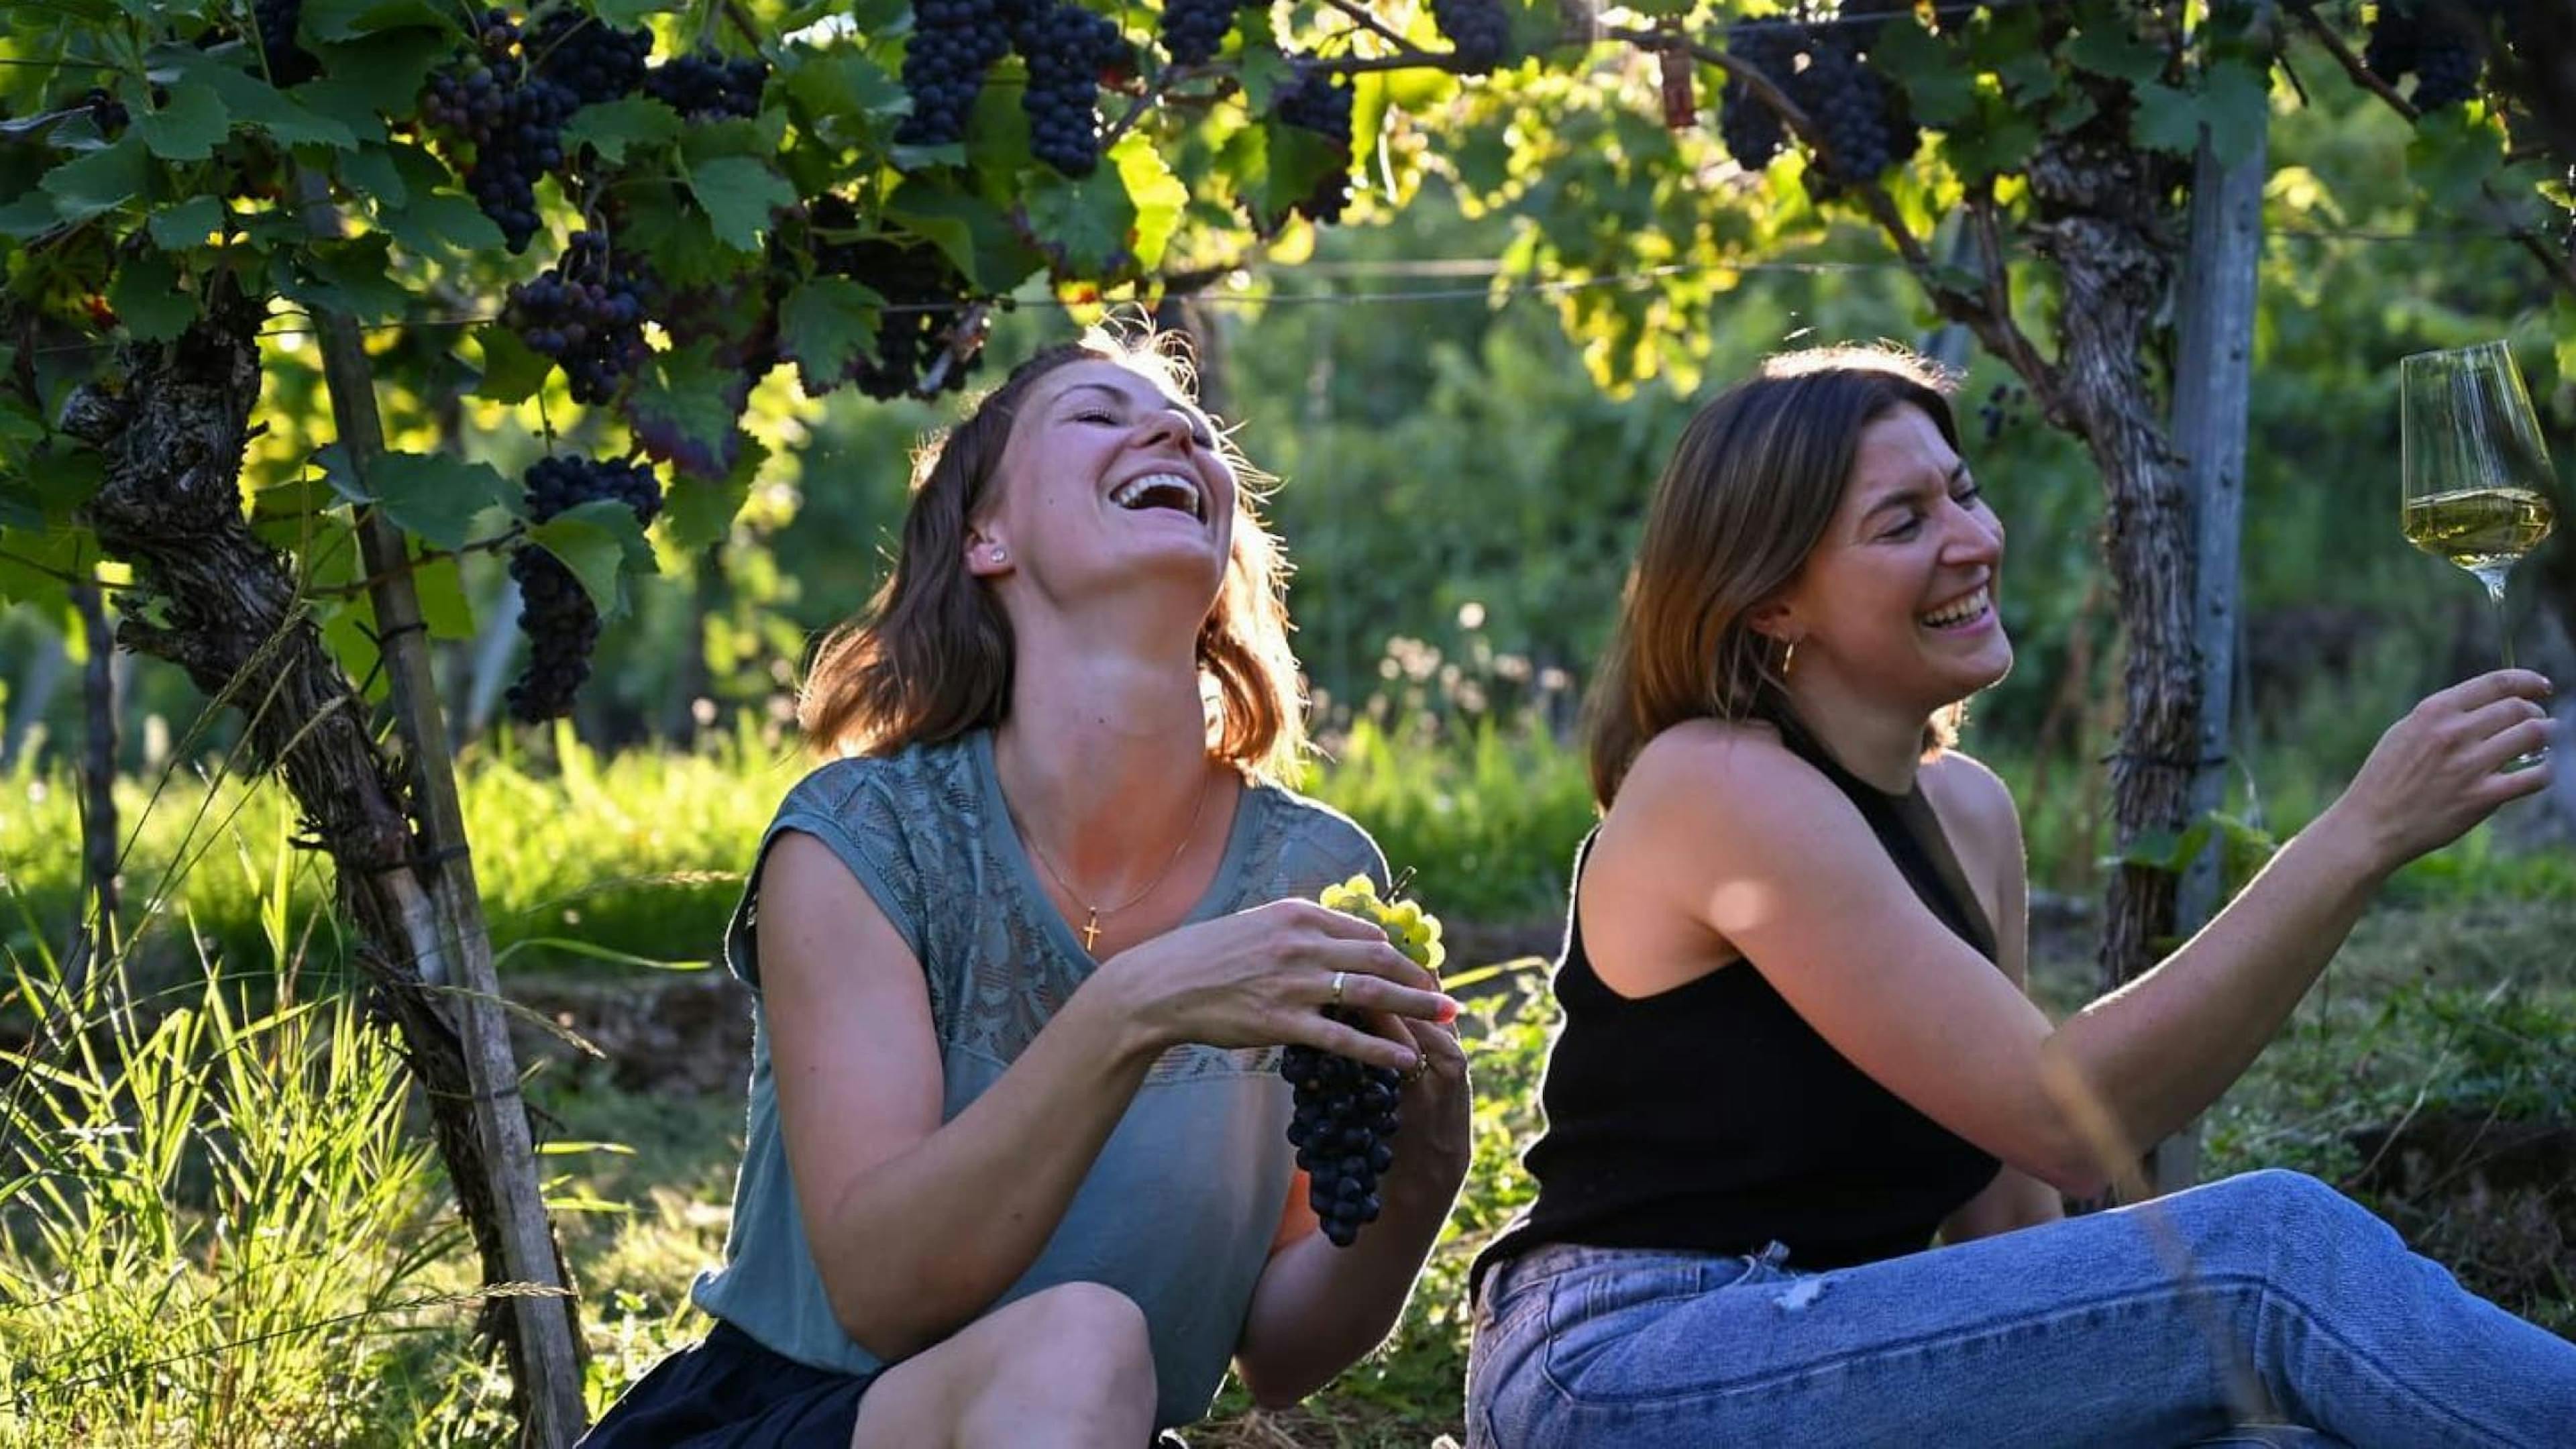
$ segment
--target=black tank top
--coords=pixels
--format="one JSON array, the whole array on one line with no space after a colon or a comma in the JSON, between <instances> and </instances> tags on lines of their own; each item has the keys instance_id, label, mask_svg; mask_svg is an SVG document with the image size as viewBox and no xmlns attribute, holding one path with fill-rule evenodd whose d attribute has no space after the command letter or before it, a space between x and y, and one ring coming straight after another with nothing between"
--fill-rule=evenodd
<instances>
[{"instance_id":1,"label":"black tank top","mask_svg":"<svg viewBox=\"0 0 2576 1449\"><path fill-rule=\"evenodd\" d=\"M1749 961L1739 960L1654 996L1630 1000L1610 990L1591 968L1575 911L1552 985L1564 1015L1541 1088L1547 1126L1523 1162L1540 1187L1535 1202L1480 1255L1470 1275L1547 1242L1753 1255L1775 1240L1788 1248L1791 1265L1814 1269L1848 1266L1925 1249L1940 1222L1993 1180L2000 1162L1918 1112L1854 1066L1805 1023ZM1996 941L1920 789L1893 797L1853 777L1792 721L1783 721L1782 740L1850 797L1919 897L1951 931L1993 962ZM1578 884L1593 841L1587 836L1574 865Z\"/></svg>"}]
</instances>

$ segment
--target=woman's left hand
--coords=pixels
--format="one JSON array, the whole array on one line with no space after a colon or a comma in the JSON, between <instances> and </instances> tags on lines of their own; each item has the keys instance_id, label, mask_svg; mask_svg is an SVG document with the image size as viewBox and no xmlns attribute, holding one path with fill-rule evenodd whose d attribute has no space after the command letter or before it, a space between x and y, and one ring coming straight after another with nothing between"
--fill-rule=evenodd
<instances>
[{"instance_id":1,"label":"woman's left hand","mask_svg":"<svg viewBox=\"0 0 2576 1449\"><path fill-rule=\"evenodd\" d=\"M1455 1021L1442 1023L1376 1013L1375 1032L1395 1040L1410 1040L1421 1055L1422 1066L1402 1080L1398 1109L1403 1135L1397 1142L1395 1173L1403 1173L1409 1163L1425 1171L1438 1170L1443 1187L1453 1187L1464 1178L1472 1159L1471 1090L1467 1062Z\"/></svg>"}]
</instances>

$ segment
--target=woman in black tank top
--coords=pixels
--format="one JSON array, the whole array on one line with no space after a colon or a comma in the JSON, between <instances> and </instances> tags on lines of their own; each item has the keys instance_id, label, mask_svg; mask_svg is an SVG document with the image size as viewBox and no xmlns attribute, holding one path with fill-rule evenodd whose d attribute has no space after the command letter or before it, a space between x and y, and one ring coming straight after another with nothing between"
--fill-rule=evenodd
<instances>
[{"instance_id":1,"label":"woman in black tank top","mask_svg":"<svg viewBox=\"0 0 2576 1449\"><path fill-rule=\"evenodd\" d=\"M1603 822L1578 853L1566 950L1553 984L1565 1017L1542 1090L1548 1129L1526 1156L1537 1198L1478 1258L1468 1408L1470 1445L1793 1445L2576 1444L2576 1348L2468 1294L2363 1210L2313 1178L2258 1172L2126 1209L2062 1221L2061 1195L2098 1196L2111 1168L2097 1142L2152 1143L2208 1107L2280 1026L2388 873L2546 782L2547 769L2500 772L2548 734L2540 676L2501 670L2433 695L2390 728L2348 790L2209 926L2131 987L2053 1025L2024 995L2027 886L2015 807L1997 778L1952 748L1961 703L2005 675L2013 656L1996 610L2004 531L1967 470L1940 377L1900 353L1835 349L1778 357L1694 418L1656 490L1614 644L1597 681L1590 748Z\"/></svg>"}]
</instances>

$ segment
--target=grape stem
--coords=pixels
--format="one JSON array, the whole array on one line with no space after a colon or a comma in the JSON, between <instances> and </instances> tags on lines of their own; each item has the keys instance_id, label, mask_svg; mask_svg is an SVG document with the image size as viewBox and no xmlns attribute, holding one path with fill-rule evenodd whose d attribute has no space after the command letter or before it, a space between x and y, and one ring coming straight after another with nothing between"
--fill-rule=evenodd
<instances>
[{"instance_id":1,"label":"grape stem","mask_svg":"<svg viewBox=\"0 0 2576 1449\"><path fill-rule=\"evenodd\" d=\"M1401 54L1426 55L1431 53L1413 43L1388 27L1364 7L1351 0L1325 0L1328 5L1344 14L1362 26L1393 44Z\"/></svg>"}]
</instances>

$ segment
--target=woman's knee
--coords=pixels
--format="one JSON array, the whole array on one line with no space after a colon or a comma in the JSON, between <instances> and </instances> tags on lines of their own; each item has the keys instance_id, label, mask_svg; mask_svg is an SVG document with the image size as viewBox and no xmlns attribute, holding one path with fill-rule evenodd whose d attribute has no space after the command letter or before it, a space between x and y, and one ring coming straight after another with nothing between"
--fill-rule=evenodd
<instances>
[{"instance_id":1,"label":"woman's knee","mask_svg":"<svg viewBox=\"0 0 2576 1449\"><path fill-rule=\"evenodd\" d=\"M1154 1373L1147 1322L1142 1309L1123 1292L1098 1282L1080 1281L1057 1285L1029 1295L992 1315L997 1325L1008 1315L1012 1359L1049 1379L1075 1370L1097 1383L1143 1378L1150 1394Z\"/></svg>"},{"instance_id":2,"label":"woman's knee","mask_svg":"<svg viewBox=\"0 0 2576 1449\"><path fill-rule=\"evenodd\" d=\"M2235 1209L2268 1224L2287 1227L2376 1222L2366 1210L2333 1186L2307 1173L2269 1167L2231 1177L2214 1186Z\"/></svg>"}]
</instances>

